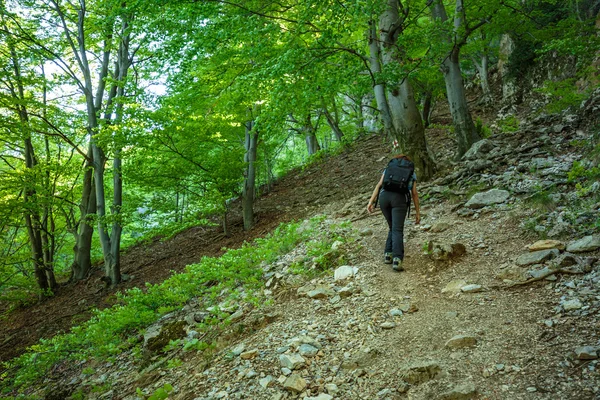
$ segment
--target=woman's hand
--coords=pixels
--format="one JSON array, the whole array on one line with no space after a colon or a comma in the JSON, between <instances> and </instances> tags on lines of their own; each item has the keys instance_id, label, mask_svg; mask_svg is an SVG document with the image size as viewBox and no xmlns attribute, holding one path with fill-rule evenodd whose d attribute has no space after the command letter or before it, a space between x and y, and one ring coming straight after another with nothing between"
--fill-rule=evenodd
<instances>
[{"instance_id":1,"label":"woman's hand","mask_svg":"<svg viewBox=\"0 0 600 400\"><path fill-rule=\"evenodd\" d=\"M373 213L374 207L373 203L371 202L369 202L367 207L367 211L370 213Z\"/></svg>"},{"instance_id":2,"label":"woman's hand","mask_svg":"<svg viewBox=\"0 0 600 400\"><path fill-rule=\"evenodd\" d=\"M415 224L418 225L420 224L421 219L420 212L417 212L416 215L415 220Z\"/></svg>"}]
</instances>

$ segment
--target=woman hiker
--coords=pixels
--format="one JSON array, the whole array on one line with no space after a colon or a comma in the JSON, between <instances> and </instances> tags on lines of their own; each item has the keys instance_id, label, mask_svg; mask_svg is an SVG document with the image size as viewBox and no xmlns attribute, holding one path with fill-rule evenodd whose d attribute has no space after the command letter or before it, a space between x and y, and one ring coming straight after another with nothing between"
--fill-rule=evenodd
<instances>
[{"instance_id":1,"label":"woman hiker","mask_svg":"<svg viewBox=\"0 0 600 400\"><path fill-rule=\"evenodd\" d=\"M389 227L389 230L384 253L384 263L391 264L394 271L403 271L404 248L403 237L404 223L410 208L411 198L414 203L416 224L420 224L420 212L419 199L416 187L417 176L414 172L414 165L407 156L401 154L394 157L388 164L374 190L367 207L368 212L372 213L377 200Z\"/></svg>"}]
</instances>

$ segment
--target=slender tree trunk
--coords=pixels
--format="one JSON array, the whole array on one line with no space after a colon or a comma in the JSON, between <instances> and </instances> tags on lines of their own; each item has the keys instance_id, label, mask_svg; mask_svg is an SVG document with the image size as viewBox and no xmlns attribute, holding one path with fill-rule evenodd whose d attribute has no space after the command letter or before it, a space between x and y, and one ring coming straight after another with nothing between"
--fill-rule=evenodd
<instances>
[{"instance_id":1,"label":"slender tree trunk","mask_svg":"<svg viewBox=\"0 0 600 400\"><path fill-rule=\"evenodd\" d=\"M423 100L422 112L422 116L424 128L425 128L429 127L431 119L432 108L432 100L433 96L431 91L429 91L425 93Z\"/></svg>"},{"instance_id":2,"label":"slender tree trunk","mask_svg":"<svg viewBox=\"0 0 600 400\"><path fill-rule=\"evenodd\" d=\"M445 81L448 100L458 145L457 156L459 158L470 148L472 144L481 139L475 128L468 106L465 89L459 62L460 60L460 45L456 43L453 44L451 33L447 32L445 36L448 43L454 45L442 63L441 68ZM445 23L448 19L445 8L441 0L432 0L431 9L433 18ZM456 7L454 23L454 36L458 36L459 30L464 29L463 10L463 5L462 0L456 0Z\"/></svg>"},{"instance_id":3,"label":"slender tree trunk","mask_svg":"<svg viewBox=\"0 0 600 400\"><path fill-rule=\"evenodd\" d=\"M227 202L227 200L223 200L223 207L222 224L223 230L225 237L229 237L231 236L228 219L229 209Z\"/></svg>"},{"instance_id":4,"label":"slender tree trunk","mask_svg":"<svg viewBox=\"0 0 600 400\"><path fill-rule=\"evenodd\" d=\"M384 134L388 139L392 139L397 136L393 125L391 113L387 99L386 94L385 82L382 76L382 69L380 51L380 47L377 35L377 27L375 21L371 20L369 23L369 38L370 68L375 80L373 84L373 87L375 98L380 115L384 130Z\"/></svg>"},{"instance_id":5,"label":"slender tree trunk","mask_svg":"<svg viewBox=\"0 0 600 400\"><path fill-rule=\"evenodd\" d=\"M36 184L38 172L38 163L31 137L29 114L25 104L25 88L23 83L19 58L13 43L9 40L7 46L10 53L16 88L16 92L13 85L8 85L13 98L17 102L16 110L22 129L25 164L27 174L24 183L24 200L25 206L24 217L28 233L35 276L40 292L40 299L48 295L48 289L56 289L56 282L52 273L50 277L46 272L47 265L45 263L43 240L42 221L38 210L43 207L40 203L40 197L36 189ZM4 30L9 30L4 23Z\"/></svg>"},{"instance_id":6,"label":"slender tree trunk","mask_svg":"<svg viewBox=\"0 0 600 400\"><path fill-rule=\"evenodd\" d=\"M323 108L323 112L325 115L327 122L336 138L337 142L341 142L344 135L344 134L340 127L339 128L339 123L338 119L334 117L324 105Z\"/></svg>"},{"instance_id":7,"label":"slender tree trunk","mask_svg":"<svg viewBox=\"0 0 600 400\"><path fill-rule=\"evenodd\" d=\"M254 129L254 121L250 121L246 123L245 144L245 151L246 149L244 160L246 164L245 178L242 195L243 213L244 229L247 230L251 229L255 223L253 206L254 204L255 190L256 168L255 164L257 151L258 133Z\"/></svg>"},{"instance_id":8,"label":"slender tree trunk","mask_svg":"<svg viewBox=\"0 0 600 400\"><path fill-rule=\"evenodd\" d=\"M480 103L485 105L493 103L493 99L490 87L488 78L489 70L489 61L488 55L485 53L483 53L480 60L473 59L474 63L477 69L480 79L480 85L482 92L482 97Z\"/></svg>"},{"instance_id":9,"label":"slender tree trunk","mask_svg":"<svg viewBox=\"0 0 600 400\"><path fill-rule=\"evenodd\" d=\"M71 266L72 272L72 280L79 281L87 278L91 267L91 250L93 231L93 227L91 218L96 212L96 203L95 186L93 180L93 165L91 144L88 151L88 161L86 159L81 201L80 204L80 219L77 230L75 234L74 260Z\"/></svg>"}]
</instances>

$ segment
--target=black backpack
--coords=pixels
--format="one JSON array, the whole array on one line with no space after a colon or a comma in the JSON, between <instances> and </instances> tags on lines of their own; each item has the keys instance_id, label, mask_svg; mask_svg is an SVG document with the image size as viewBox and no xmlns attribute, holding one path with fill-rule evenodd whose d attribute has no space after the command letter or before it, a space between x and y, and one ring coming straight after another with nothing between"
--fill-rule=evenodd
<instances>
[{"instance_id":1,"label":"black backpack","mask_svg":"<svg viewBox=\"0 0 600 400\"><path fill-rule=\"evenodd\" d=\"M383 185L384 190L393 192L409 194L409 183L414 173L414 163L404 158L400 159L395 158L389 161L384 174Z\"/></svg>"}]
</instances>

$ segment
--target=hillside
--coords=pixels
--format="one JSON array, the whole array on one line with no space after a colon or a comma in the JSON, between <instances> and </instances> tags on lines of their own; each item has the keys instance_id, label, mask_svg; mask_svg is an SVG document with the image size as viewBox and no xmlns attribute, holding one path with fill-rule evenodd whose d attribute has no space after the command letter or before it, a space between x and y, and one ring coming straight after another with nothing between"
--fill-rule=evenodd
<instances>
[{"instance_id":1,"label":"hillside","mask_svg":"<svg viewBox=\"0 0 600 400\"><path fill-rule=\"evenodd\" d=\"M420 185L423 219L421 226L415 226L411 217L406 230L407 249L406 272L396 273L381 262L382 245L387 229L380 213L366 215L365 203L390 153L377 135L361 140L351 148L280 180L272 192L258 200L258 227L244 234L238 217L232 238L223 238L218 229L193 228L170 239L136 247L124 255L125 273L132 276L126 287L158 281L207 255L222 255L222 247L236 248L244 241L266 234L281 222L324 214L318 235L338 235L335 227L352 220L352 229L342 228L344 240L334 245L357 275L338 282L331 270L305 278L290 273L299 260L308 260L306 246L299 246L273 264L264 266L267 306L254 308L242 303L234 324L203 333L217 346L211 351L182 351L178 347L140 362L130 350L104 364L87 359L76 365L57 365L41 389L47 399L73 398L133 399L163 393L174 399L405 399L588 399L600 397L600 380L596 370L599 341L600 277L598 245L579 253L572 243L596 230L586 224L598 217L598 205L579 201L574 224L563 217L572 212L577 195L565 175L582 156L578 142L591 134L583 122L577 128L555 119L527 124L516 135L499 134L479 143L479 151L472 151L463 162L453 164L433 182ZM79 287L69 287L54 299L11 315L1 323L12 332L3 342L3 356L18 354L24 345L70 327L71 317L82 321L91 305L107 306L115 301L96 277ZM189 341L199 335L186 316L202 313L202 303L193 302L157 325L184 320ZM491 189L509 189L510 196L479 208L464 206L473 194ZM537 240L540 231L561 241L546 256L525 249ZM437 149L449 148L449 138L431 129L431 139ZM541 209L544 217L533 229L526 221ZM53 325L43 325L41 316L56 312ZM17 334L27 325L31 327L28 335ZM553 200L539 199L541 193Z\"/></svg>"}]
</instances>

